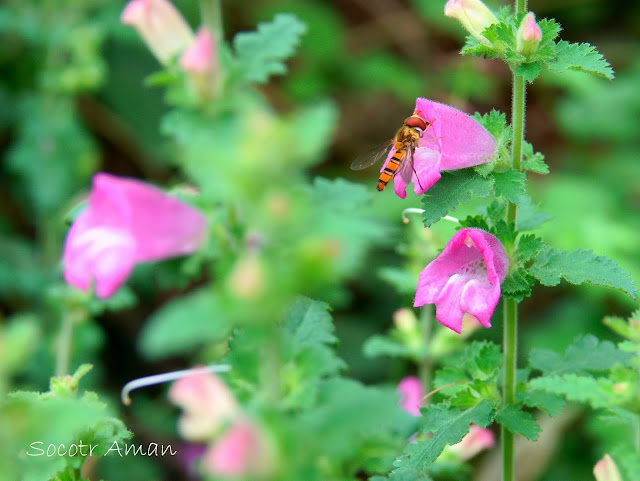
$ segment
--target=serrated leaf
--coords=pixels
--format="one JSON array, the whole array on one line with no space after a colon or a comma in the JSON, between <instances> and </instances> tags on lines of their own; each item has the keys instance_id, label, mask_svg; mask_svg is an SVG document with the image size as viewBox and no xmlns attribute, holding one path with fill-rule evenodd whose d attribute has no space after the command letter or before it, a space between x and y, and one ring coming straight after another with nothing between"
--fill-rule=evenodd
<instances>
[{"instance_id":1,"label":"serrated leaf","mask_svg":"<svg viewBox=\"0 0 640 481\"><path fill-rule=\"evenodd\" d=\"M505 245L514 245L517 234L514 223L508 223L501 219L494 223L494 227L490 231Z\"/></svg>"},{"instance_id":2,"label":"serrated leaf","mask_svg":"<svg viewBox=\"0 0 640 481\"><path fill-rule=\"evenodd\" d=\"M633 299L637 299L637 288L629 273L623 269L613 260L607 257L597 255L588 250L560 251L546 246L535 258L530 273L540 281L543 285L552 286L559 284L562 278L573 284L579 285L585 282L593 284L619 289L626 293Z\"/></svg>"},{"instance_id":3,"label":"serrated leaf","mask_svg":"<svg viewBox=\"0 0 640 481\"><path fill-rule=\"evenodd\" d=\"M533 234L526 234L528 235L523 235L518 239L517 252L517 259L521 262L525 262L536 256L545 245L543 240Z\"/></svg>"},{"instance_id":4,"label":"serrated leaf","mask_svg":"<svg viewBox=\"0 0 640 481\"><path fill-rule=\"evenodd\" d=\"M518 207L517 224L517 228L519 231L524 230L532 230L537 228L549 220L554 219L551 215L540 211L538 206L534 204L530 198L525 196L521 201Z\"/></svg>"},{"instance_id":5,"label":"serrated leaf","mask_svg":"<svg viewBox=\"0 0 640 481\"><path fill-rule=\"evenodd\" d=\"M611 451L611 455L622 474L625 481L640 481L640 454L637 452L632 443L625 443L617 446Z\"/></svg>"},{"instance_id":6,"label":"serrated leaf","mask_svg":"<svg viewBox=\"0 0 640 481\"><path fill-rule=\"evenodd\" d=\"M247 81L251 82L264 83L270 75L286 73L285 60L293 55L298 44L301 36L306 30L306 26L292 14L277 14L271 23L259 23L256 32L241 32L234 37L233 43L241 76Z\"/></svg>"},{"instance_id":7,"label":"serrated leaf","mask_svg":"<svg viewBox=\"0 0 640 481\"><path fill-rule=\"evenodd\" d=\"M489 232L490 228L486 220L483 216L468 216L468 217L460 221L460 225L465 228L475 228L483 230Z\"/></svg>"},{"instance_id":8,"label":"serrated leaf","mask_svg":"<svg viewBox=\"0 0 640 481\"><path fill-rule=\"evenodd\" d=\"M540 155L524 160L523 164L524 170L543 175L549 174L550 170L549 167L544 160L544 156Z\"/></svg>"},{"instance_id":9,"label":"serrated leaf","mask_svg":"<svg viewBox=\"0 0 640 481\"><path fill-rule=\"evenodd\" d=\"M626 364L634 355L622 351L609 341L602 341L591 334L577 339L572 345L568 347L564 355L559 354L545 349L536 348L531 351L529 358L529 362L532 368L542 371L546 375L571 374L582 374L609 370L617 364Z\"/></svg>"},{"instance_id":10,"label":"serrated leaf","mask_svg":"<svg viewBox=\"0 0 640 481\"><path fill-rule=\"evenodd\" d=\"M569 401L583 402L589 404L595 408L602 408L607 407L614 403L619 397L614 390L614 383L607 379L601 378L597 379L585 376L579 376L572 374L568 374L560 376L547 376L534 379L528 383L533 389L539 389L564 396Z\"/></svg>"},{"instance_id":11,"label":"serrated leaf","mask_svg":"<svg viewBox=\"0 0 640 481\"><path fill-rule=\"evenodd\" d=\"M283 325L283 331L289 335L293 345L298 352L307 347L320 344L334 344L337 340L333 333L335 329L329 312L330 308L328 304L305 297L300 297L293 302L285 318Z\"/></svg>"},{"instance_id":12,"label":"serrated leaf","mask_svg":"<svg viewBox=\"0 0 640 481\"><path fill-rule=\"evenodd\" d=\"M530 276L526 270L522 268L519 268L510 272L501 285L501 291L504 296L510 297L515 299L519 302L526 297L530 296L532 287L534 283L532 276Z\"/></svg>"},{"instance_id":13,"label":"serrated leaf","mask_svg":"<svg viewBox=\"0 0 640 481\"><path fill-rule=\"evenodd\" d=\"M520 434L533 441L537 440L541 429L539 425L536 422L534 417L531 413L524 411L518 405L510 404L498 411L495 417L496 421L505 427L511 432L515 434Z\"/></svg>"},{"instance_id":14,"label":"serrated leaf","mask_svg":"<svg viewBox=\"0 0 640 481\"><path fill-rule=\"evenodd\" d=\"M462 410L455 408L449 408L443 405L430 405L422 409L425 427L424 431L433 433L433 437L427 440L410 444L405 451L405 455L397 459L394 464L400 472L413 470L422 471L438 457L446 445L458 444L469 431L469 424L474 423L485 429L492 421L494 412L491 401L483 400L478 404L466 410Z\"/></svg>"},{"instance_id":15,"label":"serrated leaf","mask_svg":"<svg viewBox=\"0 0 640 481\"><path fill-rule=\"evenodd\" d=\"M539 76L542 70L542 62L530 62L520 64L516 67L515 74L523 76L525 81L531 83Z\"/></svg>"},{"instance_id":16,"label":"serrated leaf","mask_svg":"<svg viewBox=\"0 0 640 481\"><path fill-rule=\"evenodd\" d=\"M484 115L476 113L472 117L481 124L497 141L502 138L509 129L506 118L506 114L495 109Z\"/></svg>"},{"instance_id":17,"label":"serrated leaf","mask_svg":"<svg viewBox=\"0 0 640 481\"><path fill-rule=\"evenodd\" d=\"M533 390L526 393L523 400L524 404L533 408L538 408L544 411L551 416L554 417L562 411L566 402L558 395L538 390Z\"/></svg>"},{"instance_id":18,"label":"serrated leaf","mask_svg":"<svg viewBox=\"0 0 640 481\"><path fill-rule=\"evenodd\" d=\"M464 169L451 172L443 172L442 177L423 197L422 203L426 212L423 213L425 226L429 227L450 212L456 209L460 204L469 202L473 196L482 197L487 197L491 192L493 185L493 179L485 179L478 175L471 169Z\"/></svg>"},{"instance_id":19,"label":"serrated leaf","mask_svg":"<svg viewBox=\"0 0 640 481\"><path fill-rule=\"evenodd\" d=\"M581 71L598 75L610 80L614 79L614 72L610 65L596 49L596 48L587 43L570 43L566 41L561 41L556 44L555 52L556 58L548 63L549 68L556 73L561 73L569 69Z\"/></svg>"},{"instance_id":20,"label":"serrated leaf","mask_svg":"<svg viewBox=\"0 0 640 481\"><path fill-rule=\"evenodd\" d=\"M525 174L514 169L509 169L503 172L494 172L493 176L495 180L495 186L496 194L503 197L511 203L518 204L525 194L525 188L526 176Z\"/></svg>"}]
</instances>

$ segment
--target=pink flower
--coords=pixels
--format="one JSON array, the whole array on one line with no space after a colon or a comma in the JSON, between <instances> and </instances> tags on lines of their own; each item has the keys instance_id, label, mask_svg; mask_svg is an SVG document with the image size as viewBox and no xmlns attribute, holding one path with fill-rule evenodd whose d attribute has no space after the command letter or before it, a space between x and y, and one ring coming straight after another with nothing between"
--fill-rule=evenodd
<instances>
[{"instance_id":1,"label":"pink flower","mask_svg":"<svg viewBox=\"0 0 640 481\"><path fill-rule=\"evenodd\" d=\"M181 56L179 62L181 68L185 71L191 73L206 74L212 71L214 67L215 53L214 38L209 29L203 27L198 32L194 42L187 48Z\"/></svg>"},{"instance_id":2,"label":"pink flower","mask_svg":"<svg viewBox=\"0 0 640 481\"><path fill-rule=\"evenodd\" d=\"M497 150L497 144L493 136L475 120L466 114L452 107L423 98L417 98L416 103L415 113L431 124L424 133L414 153L414 170L410 179L399 174L394 177L394 190L399 197L406 198L406 188L410 180L413 182L415 194L421 195L436 183L441 177L441 171L461 169L486 163L492 160ZM394 152L392 148L381 170L382 171Z\"/></svg>"},{"instance_id":3,"label":"pink flower","mask_svg":"<svg viewBox=\"0 0 640 481\"><path fill-rule=\"evenodd\" d=\"M183 408L184 412L179 421L178 430L182 437L190 441L208 441L216 434L225 423L234 420L239 414L239 408L233 395L221 379L213 373L200 373L177 380L171 387L168 395L171 402Z\"/></svg>"},{"instance_id":4,"label":"pink flower","mask_svg":"<svg viewBox=\"0 0 640 481\"><path fill-rule=\"evenodd\" d=\"M449 0L445 6L444 12L446 16L456 18L470 34L483 44L489 45L489 41L482 36L482 32L491 25L499 22L496 17L488 8L484 3L478 0Z\"/></svg>"},{"instance_id":5,"label":"pink flower","mask_svg":"<svg viewBox=\"0 0 640 481\"><path fill-rule=\"evenodd\" d=\"M517 47L517 51L525 55L529 55L535 51L542 38L542 33L540 28L536 21L533 13L529 12L524 18L518 30Z\"/></svg>"},{"instance_id":6,"label":"pink flower","mask_svg":"<svg viewBox=\"0 0 640 481\"><path fill-rule=\"evenodd\" d=\"M424 392L421 382L417 377L411 376L402 379L398 385L397 390L401 395L400 404L405 411L415 416L420 416L421 414L419 409L421 405Z\"/></svg>"},{"instance_id":7,"label":"pink flower","mask_svg":"<svg viewBox=\"0 0 640 481\"><path fill-rule=\"evenodd\" d=\"M63 258L65 281L77 288L87 291L95 282L96 293L99 298L111 297L126 280L137 263L165 259L191 253L200 247L205 239L205 219L198 211L186 204L141 181L99 173L93 177L93 184L86 207L74 221L66 237Z\"/></svg>"},{"instance_id":8,"label":"pink flower","mask_svg":"<svg viewBox=\"0 0 640 481\"><path fill-rule=\"evenodd\" d=\"M253 479L267 476L271 469L271 463L270 448L263 434L254 424L247 420L242 420L230 427L219 440L212 445L205 454L203 460L204 470L209 474L226 478L236 478L249 477Z\"/></svg>"},{"instance_id":9,"label":"pink flower","mask_svg":"<svg viewBox=\"0 0 640 481\"><path fill-rule=\"evenodd\" d=\"M484 429L477 425L471 423L469 433L465 435L461 442L455 445L451 446L450 450L458 455L461 460L465 461L471 458L483 450L491 448L495 443L494 433L488 429Z\"/></svg>"},{"instance_id":10,"label":"pink flower","mask_svg":"<svg viewBox=\"0 0 640 481\"><path fill-rule=\"evenodd\" d=\"M461 331L464 314L475 317L484 327L491 327L490 320L501 294L500 285L506 275L508 268L508 259L505 249L496 237L482 230L465 228L458 231L449 242L441 254L420 273L414 305L416 307L431 303L436 304L436 318L440 323L458 333Z\"/></svg>"},{"instance_id":11,"label":"pink flower","mask_svg":"<svg viewBox=\"0 0 640 481\"><path fill-rule=\"evenodd\" d=\"M132 0L124 7L120 19L123 24L134 27L157 59L163 64L167 64L171 59L194 42L194 34L186 21L172 3L167 0Z\"/></svg>"},{"instance_id":12,"label":"pink flower","mask_svg":"<svg viewBox=\"0 0 640 481\"><path fill-rule=\"evenodd\" d=\"M593 472L597 481L622 481L621 475L616 464L609 454L605 454L605 456L594 466Z\"/></svg>"}]
</instances>

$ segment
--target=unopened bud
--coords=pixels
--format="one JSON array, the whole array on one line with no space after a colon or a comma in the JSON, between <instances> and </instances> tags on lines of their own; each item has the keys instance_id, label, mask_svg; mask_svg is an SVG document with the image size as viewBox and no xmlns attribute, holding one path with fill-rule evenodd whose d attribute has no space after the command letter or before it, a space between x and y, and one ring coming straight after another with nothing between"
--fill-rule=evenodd
<instances>
[{"instance_id":1,"label":"unopened bud","mask_svg":"<svg viewBox=\"0 0 640 481\"><path fill-rule=\"evenodd\" d=\"M622 481L621 475L616 464L609 454L605 454L605 455L594 467L593 472L597 481Z\"/></svg>"},{"instance_id":2,"label":"unopened bud","mask_svg":"<svg viewBox=\"0 0 640 481\"><path fill-rule=\"evenodd\" d=\"M495 438L492 431L488 429L484 429L477 425L471 423L468 434L465 435L461 442L455 445L451 446L450 450L458 456L460 460L465 461L471 458L483 450L491 448L495 443Z\"/></svg>"},{"instance_id":3,"label":"unopened bud","mask_svg":"<svg viewBox=\"0 0 640 481\"><path fill-rule=\"evenodd\" d=\"M143 39L153 54L164 66L173 58L194 42L194 34L185 20L172 3L167 0L132 0L125 6L120 18L122 23L133 27Z\"/></svg>"},{"instance_id":4,"label":"unopened bud","mask_svg":"<svg viewBox=\"0 0 640 481\"><path fill-rule=\"evenodd\" d=\"M393 321L397 328L401 331L414 331L417 325L417 319L413 311L409 309L405 308L401 308L396 311L393 315Z\"/></svg>"},{"instance_id":5,"label":"unopened bud","mask_svg":"<svg viewBox=\"0 0 640 481\"><path fill-rule=\"evenodd\" d=\"M180 58L179 63L180 67L189 75L193 85L200 98L206 98L212 96L216 88L219 73L215 43L215 38L209 29L203 27L198 32L194 42L186 49Z\"/></svg>"},{"instance_id":6,"label":"unopened bud","mask_svg":"<svg viewBox=\"0 0 640 481\"><path fill-rule=\"evenodd\" d=\"M237 298L249 300L258 298L264 293L265 285L263 267L257 255L250 254L245 257L238 260L234 269L229 278L229 285L232 292Z\"/></svg>"},{"instance_id":7,"label":"unopened bud","mask_svg":"<svg viewBox=\"0 0 640 481\"><path fill-rule=\"evenodd\" d=\"M472 36L485 45L490 45L489 41L482 35L483 31L492 24L498 23L498 19L484 3L479 0L450 0L446 3L444 12L446 16L456 18Z\"/></svg>"},{"instance_id":8,"label":"unopened bud","mask_svg":"<svg viewBox=\"0 0 640 481\"><path fill-rule=\"evenodd\" d=\"M542 39L542 33L538 24L536 23L534 14L530 11L524 18L519 28L517 38L517 51L524 55L529 55L533 53L537 50L538 46Z\"/></svg>"}]
</instances>

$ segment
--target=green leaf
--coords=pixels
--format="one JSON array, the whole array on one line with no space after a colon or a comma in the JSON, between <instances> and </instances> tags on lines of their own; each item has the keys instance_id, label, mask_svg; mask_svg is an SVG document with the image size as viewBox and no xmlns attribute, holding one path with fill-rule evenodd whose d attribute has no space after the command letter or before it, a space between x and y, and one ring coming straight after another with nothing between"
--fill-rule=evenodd
<instances>
[{"instance_id":1,"label":"green leaf","mask_svg":"<svg viewBox=\"0 0 640 481\"><path fill-rule=\"evenodd\" d=\"M524 404L533 408L538 408L544 411L551 416L554 417L563 410L565 403L563 399L558 395L538 390L533 390L526 393L523 400Z\"/></svg>"},{"instance_id":2,"label":"green leaf","mask_svg":"<svg viewBox=\"0 0 640 481\"><path fill-rule=\"evenodd\" d=\"M411 358L415 357L415 351L411 350L407 345L394 341L385 336L377 335L368 338L363 347L363 351L366 357L372 358L385 356L392 357Z\"/></svg>"},{"instance_id":3,"label":"green leaf","mask_svg":"<svg viewBox=\"0 0 640 481\"><path fill-rule=\"evenodd\" d=\"M463 367L465 371L469 373L471 379L485 379L496 374L500 367L502 362L502 356L499 346L487 341L474 341L471 345L466 348L456 362L459 366Z\"/></svg>"},{"instance_id":4,"label":"green leaf","mask_svg":"<svg viewBox=\"0 0 640 481\"><path fill-rule=\"evenodd\" d=\"M531 413L521 410L520 406L514 404L510 404L498 411L495 417L496 421L501 424L514 434L520 434L533 441L537 440L541 429L539 425L536 422L534 417Z\"/></svg>"},{"instance_id":5,"label":"green leaf","mask_svg":"<svg viewBox=\"0 0 640 481\"><path fill-rule=\"evenodd\" d=\"M507 201L518 204L526 192L525 188L526 176L523 172L520 172L512 168L502 172L494 172L493 176L495 180L495 185L496 195L504 197Z\"/></svg>"},{"instance_id":6,"label":"green leaf","mask_svg":"<svg viewBox=\"0 0 640 481\"><path fill-rule=\"evenodd\" d=\"M297 299L291 306L283 324L283 329L290 337L292 344L298 352L307 347L319 344L334 344L337 340L333 333L335 329L329 312L330 308L326 303L303 297Z\"/></svg>"},{"instance_id":7,"label":"green leaf","mask_svg":"<svg viewBox=\"0 0 640 481\"><path fill-rule=\"evenodd\" d=\"M561 73L569 69L581 71L598 75L610 80L614 79L614 72L610 65L596 49L596 48L587 43L570 43L566 41L559 41L556 46L556 58L548 63L549 68L556 73Z\"/></svg>"},{"instance_id":8,"label":"green leaf","mask_svg":"<svg viewBox=\"0 0 640 481\"><path fill-rule=\"evenodd\" d=\"M632 341L637 344L640 344L640 322L636 320L639 316L634 318L633 316L626 320L615 316L607 316L603 319L603 323L618 334ZM637 312L633 315L638 316Z\"/></svg>"},{"instance_id":9,"label":"green leaf","mask_svg":"<svg viewBox=\"0 0 640 481\"><path fill-rule=\"evenodd\" d=\"M411 295L415 295L416 287L416 278L406 269L390 267L383 267L378 270L378 277L392 286L401 294Z\"/></svg>"},{"instance_id":10,"label":"green leaf","mask_svg":"<svg viewBox=\"0 0 640 481\"><path fill-rule=\"evenodd\" d=\"M475 228L484 230L488 232L491 231L486 219L482 216L468 216L468 217L460 221L460 225L465 228Z\"/></svg>"},{"instance_id":11,"label":"green leaf","mask_svg":"<svg viewBox=\"0 0 640 481\"><path fill-rule=\"evenodd\" d=\"M519 262L525 262L529 260L535 256L545 245L543 240L533 234L526 234L528 235L523 235L519 238L517 248L517 258Z\"/></svg>"},{"instance_id":12,"label":"green leaf","mask_svg":"<svg viewBox=\"0 0 640 481\"><path fill-rule=\"evenodd\" d=\"M455 210L460 204L469 202L473 196L482 197L487 197L491 192L493 185L493 180L483 178L475 173L473 169L464 169L451 172L443 172L441 178L423 197L422 203L425 210L424 217L424 222L426 227L430 226L446 215L451 211Z\"/></svg>"},{"instance_id":13,"label":"green leaf","mask_svg":"<svg viewBox=\"0 0 640 481\"><path fill-rule=\"evenodd\" d=\"M538 206L534 204L530 197L524 197L521 201L519 205L517 220L517 230L532 230L537 228L549 220L554 219L551 215L540 211Z\"/></svg>"},{"instance_id":14,"label":"green leaf","mask_svg":"<svg viewBox=\"0 0 640 481\"><path fill-rule=\"evenodd\" d=\"M517 66L515 72L516 75L520 75L524 77L525 81L532 83L540 74L542 70L542 62L530 62L528 63L523 63Z\"/></svg>"},{"instance_id":15,"label":"green leaf","mask_svg":"<svg viewBox=\"0 0 640 481\"><path fill-rule=\"evenodd\" d=\"M491 402L484 400L478 404L466 410L455 408L450 408L440 404L430 405L422 409L425 428L424 432L433 432L433 437L427 440L409 444L405 451L405 455L398 458L394 464L400 472L415 470L422 471L438 457L446 445L458 444L469 431L469 424L474 423L484 428L492 422L494 414L494 410Z\"/></svg>"},{"instance_id":16,"label":"green leaf","mask_svg":"<svg viewBox=\"0 0 640 481\"><path fill-rule=\"evenodd\" d=\"M260 23L256 32L241 32L234 37L233 44L239 66L240 73L245 80L250 82L265 83L270 75L286 73L286 67L283 61L292 56L299 42L301 36L306 30L306 26L294 16L289 14L277 14L271 23Z\"/></svg>"},{"instance_id":17,"label":"green leaf","mask_svg":"<svg viewBox=\"0 0 640 481\"><path fill-rule=\"evenodd\" d=\"M617 446L611 451L611 455L622 474L625 481L639 481L640 465L640 456L634 447L632 443L625 443Z\"/></svg>"},{"instance_id":18,"label":"green leaf","mask_svg":"<svg viewBox=\"0 0 640 481\"><path fill-rule=\"evenodd\" d=\"M223 314L214 292L207 288L202 288L171 300L157 310L147 321L139 339L139 345L142 352L148 359L156 359L193 351L194 349L209 343L223 341L229 334L230 326Z\"/></svg>"},{"instance_id":19,"label":"green leaf","mask_svg":"<svg viewBox=\"0 0 640 481\"><path fill-rule=\"evenodd\" d=\"M503 136L508 135L509 129L506 118L506 114L497 110L493 109L489 113L482 115L478 113L473 114L473 118L477 121L497 140L501 139Z\"/></svg>"},{"instance_id":20,"label":"green leaf","mask_svg":"<svg viewBox=\"0 0 640 481\"><path fill-rule=\"evenodd\" d=\"M539 152L534 152L532 144L528 142L523 142L523 167L525 171L528 171L543 175L549 174L549 167L544 161L544 155Z\"/></svg>"},{"instance_id":21,"label":"green leaf","mask_svg":"<svg viewBox=\"0 0 640 481\"><path fill-rule=\"evenodd\" d=\"M510 272L501 285L501 291L504 296L510 297L515 299L519 302L526 297L531 296L531 289L534 284L534 280L532 276L529 275L526 269L522 268L519 268Z\"/></svg>"},{"instance_id":22,"label":"green leaf","mask_svg":"<svg viewBox=\"0 0 640 481\"><path fill-rule=\"evenodd\" d=\"M542 371L544 375L573 374L582 374L609 370L617 364L626 364L634 355L622 351L609 341L602 341L591 334L577 339L572 345L568 347L564 356L549 350L537 348L532 350L529 357L529 362L532 368Z\"/></svg>"},{"instance_id":23,"label":"green leaf","mask_svg":"<svg viewBox=\"0 0 640 481\"><path fill-rule=\"evenodd\" d=\"M529 386L535 389L540 389L552 393L562 395L569 401L573 401L586 403L595 408L604 408L614 404L621 397L614 390L614 382L604 378L596 379L592 377L583 376L579 376L572 374L568 374L560 376L547 376L534 379L529 382Z\"/></svg>"},{"instance_id":24,"label":"green leaf","mask_svg":"<svg viewBox=\"0 0 640 481\"><path fill-rule=\"evenodd\" d=\"M580 250L575 250L571 252L557 250L546 246L535 258L530 273L540 281L542 285L553 286L559 284L562 278L573 284L589 283L619 289L625 292L633 299L637 299L637 288L629 274L610 258L595 255L592 251Z\"/></svg>"}]
</instances>

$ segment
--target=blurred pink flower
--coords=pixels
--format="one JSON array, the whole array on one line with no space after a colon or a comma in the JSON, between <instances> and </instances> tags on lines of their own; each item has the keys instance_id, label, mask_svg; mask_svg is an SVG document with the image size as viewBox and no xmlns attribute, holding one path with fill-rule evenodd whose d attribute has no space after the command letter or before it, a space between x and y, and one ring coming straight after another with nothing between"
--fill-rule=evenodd
<instances>
[{"instance_id":1,"label":"blurred pink flower","mask_svg":"<svg viewBox=\"0 0 640 481\"><path fill-rule=\"evenodd\" d=\"M621 475L616 464L612 458L609 454L605 454L605 455L594 467L593 472L595 477L597 481L622 481Z\"/></svg>"},{"instance_id":2,"label":"blurred pink flower","mask_svg":"<svg viewBox=\"0 0 640 481\"><path fill-rule=\"evenodd\" d=\"M530 11L522 21L518 31L517 44L517 51L525 55L529 55L535 51L542 38L542 33L539 26L536 22L534 14Z\"/></svg>"},{"instance_id":3,"label":"blurred pink flower","mask_svg":"<svg viewBox=\"0 0 640 481\"><path fill-rule=\"evenodd\" d=\"M138 180L118 177L103 173L99 173L94 176L87 207L78 215L67 234L63 253L64 279L76 288L88 290L94 282L98 298L109 298L124 283L137 263L166 259L191 253L200 247L205 239L205 219L197 210L150 185Z\"/></svg>"},{"instance_id":4,"label":"blurred pink flower","mask_svg":"<svg viewBox=\"0 0 640 481\"><path fill-rule=\"evenodd\" d=\"M411 376L402 379L398 385L397 390L401 395L400 404L405 411L415 416L420 416L421 414L419 409L424 395L424 391L420 380L417 377Z\"/></svg>"},{"instance_id":5,"label":"blurred pink flower","mask_svg":"<svg viewBox=\"0 0 640 481\"><path fill-rule=\"evenodd\" d=\"M415 173L408 179L399 174L394 177L394 190L399 197L406 198L406 188L410 179L413 183L415 194L421 195L434 185L441 177L441 171L455 170L474 166L489 162L494 158L497 148L497 144L493 136L481 125L475 120L466 114L452 107L419 97L416 101L415 113L431 124L424 133L414 153L414 165ZM381 170L383 170L394 152L392 148Z\"/></svg>"},{"instance_id":6,"label":"blurred pink flower","mask_svg":"<svg viewBox=\"0 0 640 481\"><path fill-rule=\"evenodd\" d=\"M165 65L174 57L194 42L194 33L175 6L169 0L130 0L122 11L120 19L124 25L132 26L144 40L151 51L158 60Z\"/></svg>"},{"instance_id":7,"label":"blurred pink flower","mask_svg":"<svg viewBox=\"0 0 640 481\"><path fill-rule=\"evenodd\" d=\"M206 74L210 72L214 69L215 52L214 37L209 29L202 27L198 32L194 42L184 51L179 60L180 67L185 71L191 73Z\"/></svg>"},{"instance_id":8,"label":"blurred pink flower","mask_svg":"<svg viewBox=\"0 0 640 481\"><path fill-rule=\"evenodd\" d=\"M484 29L495 23L498 23L498 19L484 3L478 0L448 0L445 6L444 12L446 16L456 18L470 34L483 44L489 45L489 41L481 35Z\"/></svg>"},{"instance_id":9,"label":"blurred pink flower","mask_svg":"<svg viewBox=\"0 0 640 481\"><path fill-rule=\"evenodd\" d=\"M237 422L226 431L220 439L211 446L205 454L203 460L204 471L211 475L229 478L236 478L251 477L252 479L264 477L271 471L271 458L268 445L263 434L254 424L247 420Z\"/></svg>"},{"instance_id":10,"label":"blurred pink flower","mask_svg":"<svg viewBox=\"0 0 640 481\"><path fill-rule=\"evenodd\" d=\"M451 446L450 450L458 455L461 460L465 461L471 458L483 450L491 448L495 443L495 438L493 432L488 429L484 429L477 425L471 423L469 433L465 435L461 442L455 445Z\"/></svg>"},{"instance_id":11,"label":"blurred pink flower","mask_svg":"<svg viewBox=\"0 0 640 481\"><path fill-rule=\"evenodd\" d=\"M201 373L182 378L173 383L168 395L170 401L181 407L185 411L179 419L178 430L182 437L190 441L210 441L225 423L233 421L239 414L239 408L233 395L223 381L216 375L212 373Z\"/></svg>"},{"instance_id":12,"label":"blurred pink flower","mask_svg":"<svg viewBox=\"0 0 640 481\"><path fill-rule=\"evenodd\" d=\"M501 293L500 284L505 278L508 267L508 259L505 249L497 238L483 230L466 228L458 231L449 242L441 254L420 273L417 288L414 307L432 303L436 305L436 318L440 323L458 333L461 331L463 317L467 314L474 317L485 327L491 327L490 320Z\"/></svg>"}]
</instances>

